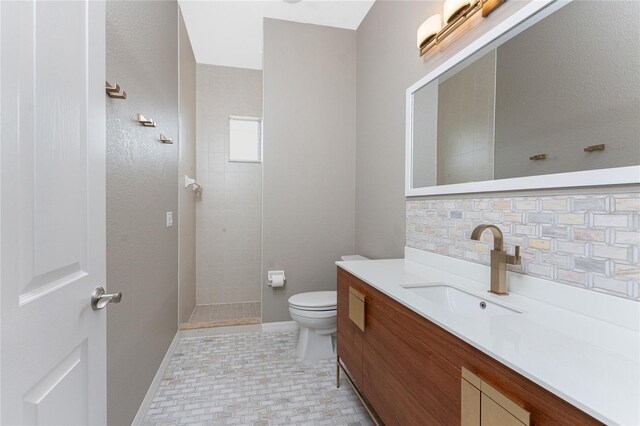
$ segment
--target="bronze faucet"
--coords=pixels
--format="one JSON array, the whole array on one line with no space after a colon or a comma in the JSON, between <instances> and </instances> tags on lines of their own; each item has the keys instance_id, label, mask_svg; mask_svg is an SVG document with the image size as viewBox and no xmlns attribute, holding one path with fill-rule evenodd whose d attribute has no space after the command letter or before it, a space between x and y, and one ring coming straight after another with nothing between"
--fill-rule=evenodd
<instances>
[{"instance_id":1,"label":"bronze faucet","mask_svg":"<svg viewBox=\"0 0 640 426\"><path fill-rule=\"evenodd\" d=\"M521 265L520 251L520 247L515 245L515 255L508 255L503 249L503 235L501 231L497 226L493 225L482 224L476 227L472 232L471 239L479 241L481 234L488 229L492 231L494 239L494 248L491 252L491 279L490 292L500 295L507 295L508 291L506 277L506 264L517 265Z\"/></svg>"}]
</instances>

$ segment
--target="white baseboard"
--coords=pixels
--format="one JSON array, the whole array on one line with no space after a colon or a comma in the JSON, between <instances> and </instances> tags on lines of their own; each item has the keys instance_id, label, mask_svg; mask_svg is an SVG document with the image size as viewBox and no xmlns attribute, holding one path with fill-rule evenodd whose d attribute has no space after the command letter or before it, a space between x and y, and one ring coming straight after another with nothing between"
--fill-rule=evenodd
<instances>
[{"instance_id":1,"label":"white baseboard","mask_svg":"<svg viewBox=\"0 0 640 426\"><path fill-rule=\"evenodd\" d=\"M281 322L276 322L262 323L262 332L279 332L298 331L298 324L294 321L283 321Z\"/></svg>"},{"instance_id":2,"label":"white baseboard","mask_svg":"<svg viewBox=\"0 0 640 426\"><path fill-rule=\"evenodd\" d=\"M176 349L180 340L181 334L181 330L178 330L165 354L165 355L145 396L131 425L140 425L142 424L153 399L158 389L170 360Z\"/></svg>"}]
</instances>

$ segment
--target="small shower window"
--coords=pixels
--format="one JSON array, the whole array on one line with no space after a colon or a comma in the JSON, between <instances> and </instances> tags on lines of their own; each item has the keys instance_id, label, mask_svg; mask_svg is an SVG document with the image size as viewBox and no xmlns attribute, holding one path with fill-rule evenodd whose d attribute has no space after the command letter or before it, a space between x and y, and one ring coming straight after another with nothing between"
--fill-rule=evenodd
<instances>
[{"instance_id":1,"label":"small shower window","mask_svg":"<svg viewBox=\"0 0 640 426\"><path fill-rule=\"evenodd\" d=\"M260 118L252 117L231 116L229 120L229 161L234 162L262 162L262 122Z\"/></svg>"}]
</instances>

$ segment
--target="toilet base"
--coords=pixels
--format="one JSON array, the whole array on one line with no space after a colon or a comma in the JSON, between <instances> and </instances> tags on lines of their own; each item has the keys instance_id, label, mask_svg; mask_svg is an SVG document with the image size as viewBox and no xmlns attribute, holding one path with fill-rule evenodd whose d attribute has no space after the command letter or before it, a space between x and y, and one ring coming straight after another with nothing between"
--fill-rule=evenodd
<instances>
[{"instance_id":1,"label":"toilet base","mask_svg":"<svg viewBox=\"0 0 640 426\"><path fill-rule=\"evenodd\" d=\"M296 350L297 356L300 360L307 361L335 358L334 338L333 333L319 334L315 330L305 327L301 327L300 334Z\"/></svg>"}]
</instances>

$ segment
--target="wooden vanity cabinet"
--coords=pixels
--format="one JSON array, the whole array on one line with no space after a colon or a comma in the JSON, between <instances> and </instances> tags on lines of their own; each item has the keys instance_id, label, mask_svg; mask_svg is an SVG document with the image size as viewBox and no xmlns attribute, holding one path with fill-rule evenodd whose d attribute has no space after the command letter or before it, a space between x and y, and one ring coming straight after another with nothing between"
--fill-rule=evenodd
<instances>
[{"instance_id":1,"label":"wooden vanity cabinet","mask_svg":"<svg viewBox=\"0 0 640 426\"><path fill-rule=\"evenodd\" d=\"M338 273L337 314L337 343L337 354L348 371L352 380L359 386L362 387L362 364L364 333L349 317L350 289L354 289L364 295L365 284L361 282L339 268Z\"/></svg>"},{"instance_id":2,"label":"wooden vanity cabinet","mask_svg":"<svg viewBox=\"0 0 640 426\"><path fill-rule=\"evenodd\" d=\"M409 309L338 267L338 302L337 353L341 362L380 418L386 425L494 425L507 426L506 419L512 419L513 414L504 411L498 401L512 408L517 407L530 414L530 425L581 425L602 424L593 418ZM350 288L360 294L364 300L364 332L349 317ZM463 369L485 383L487 392L495 391L492 398L479 391L477 395L466 388L462 373ZM469 404L461 404L464 398L478 398L478 409L473 415L478 416L478 422L462 421L469 418ZM520 421L512 424L520 426L525 423Z\"/></svg>"}]
</instances>

